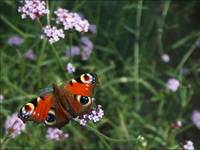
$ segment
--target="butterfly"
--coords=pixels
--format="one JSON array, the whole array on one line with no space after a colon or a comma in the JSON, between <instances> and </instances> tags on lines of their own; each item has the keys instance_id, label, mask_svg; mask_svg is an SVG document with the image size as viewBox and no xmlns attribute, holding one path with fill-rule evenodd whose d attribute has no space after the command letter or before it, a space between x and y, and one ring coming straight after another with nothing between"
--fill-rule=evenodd
<instances>
[{"instance_id":1,"label":"butterfly","mask_svg":"<svg viewBox=\"0 0 200 150\"><path fill-rule=\"evenodd\" d=\"M94 88L97 82L97 75L94 73L87 73L73 79L66 84L62 87L58 87L55 83L52 87L52 91L47 92L47 91L41 95L33 99L22 107L19 111L18 116L24 123L28 121L33 121L41 123L44 123L46 126L55 127L61 128L62 127L66 124L72 119L83 115L89 112L92 106L94 99L92 96Z\"/></svg>"}]
</instances>

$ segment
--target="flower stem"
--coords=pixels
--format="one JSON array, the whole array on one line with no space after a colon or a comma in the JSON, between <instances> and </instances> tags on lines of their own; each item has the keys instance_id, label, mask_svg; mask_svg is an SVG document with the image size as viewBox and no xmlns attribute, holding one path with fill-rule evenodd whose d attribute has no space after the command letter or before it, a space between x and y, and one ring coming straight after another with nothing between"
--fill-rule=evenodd
<instances>
[{"instance_id":1,"label":"flower stem","mask_svg":"<svg viewBox=\"0 0 200 150\"><path fill-rule=\"evenodd\" d=\"M47 24L50 25L50 13L51 12L47 13ZM50 1L46 0L47 10L49 10L49 2Z\"/></svg>"},{"instance_id":2,"label":"flower stem","mask_svg":"<svg viewBox=\"0 0 200 150\"><path fill-rule=\"evenodd\" d=\"M135 35L134 52L134 79L136 80L135 85L135 92L136 106L136 110L139 110L140 109L139 96L139 54L140 46L139 48L140 32L141 21L142 13L142 6L143 2L144 1L140 0L138 2L137 8L136 21L136 30Z\"/></svg>"},{"instance_id":3,"label":"flower stem","mask_svg":"<svg viewBox=\"0 0 200 150\"><path fill-rule=\"evenodd\" d=\"M2 138L4 139L1 139L1 143L0 141L1 146L1 150L4 150L6 146L11 138L10 135L12 133L7 132L9 133L7 134Z\"/></svg>"},{"instance_id":4,"label":"flower stem","mask_svg":"<svg viewBox=\"0 0 200 150\"><path fill-rule=\"evenodd\" d=\"M109 137L103 134L92 127L88 125L86 125L87 128L92 131L99 136L102 137L107 140L111 142L132 142L136 140L134 139L117 139Z\"/></svg>"}]
</instances>

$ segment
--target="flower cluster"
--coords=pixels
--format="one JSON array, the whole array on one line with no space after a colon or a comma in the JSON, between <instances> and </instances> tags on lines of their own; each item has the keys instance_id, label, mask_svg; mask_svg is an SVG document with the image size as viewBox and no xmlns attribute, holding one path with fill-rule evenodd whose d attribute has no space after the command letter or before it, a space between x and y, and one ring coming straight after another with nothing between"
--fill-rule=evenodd
<instances>
[{"instance_id":1,"label":"flower cluster","mask_svg":"<svg viewBox=\"0 0 200 150\"><path fill-rule=\"evenodd\" d=\"M180 83L177 79L171 78L172 79L168 79L166 86L167 88L173 92L176 92L178 89L180 85Z\"/></svg>"},{"instance_id":2,"label":"flower cluster","mask_svg":"<svg viewBox=\"0 0 200 150\"><path fill-rule=\"evenodd\" d=\"M147 143L145 139L142 135L139 135L137 138L138 142L140 143L143 148L147 146Z\"/></svg>"},{"instance_id":3,"label":"flower cluster","mask_svg":"<svg viewBox=\"0 0 200 150\"><path fill-rule=\"evenodd\" d=\"M57 29L56 27L52 27L48 25L44 27L43 30L45 35L42 35L41 38L47 37L49 41L51 44L55 42L59 41L60 38L64 38L65 37L64 33L62 29Z\"/></svg>"},{"instance_id":4,"label":"flower cluster","mask_svg":"<svg viewBox=\"0 0 200 150\"><path fill-rule=\"evenodd\" d=\"M198 129L200 129L200 112L199 111L195 111L192 113L192 117L191 118L193 122Z\"/></svg>"},{"instance_id":5,"label":"flower cluster","mask_svg":"<svg viewBox=\"0 0 200 150\"><path fill-rule=\"evenodd\" d=\"M79 17L79 14L71 12L68 11L68 10L61 8L57 9L54 13L55 13L57 18L56 19L56 23L58 24L62 24L64 26L64 30L74 29L79 32L88 32L89 26L90 25L88 21L86 19L82 19L80 15Z\"/></svg>"},{"instance_id":6,"label":"flower cluster","mask_svg":"<svg viewBox=\"0 0 200 150\"><path fill-rule=\"evenodd\" d=\"M186 150L194 150L194 146L192 141L188 140L189 141L185 141L183 145L183 149Z\"/></svg>"},{"instance_id":7,"label":"flower cluster","mask_svg":"<svg viewBox=\"0 0 200 150\"><path fill-rule=\"evenodd\" d=\"M82 60L88 60L88 59L90 56L92 52L93 48L93 44L92 42L88 37L84 36L82 38L81 36L80 42L80 44L81 42L80 47L76 46L72 46L72 47L67 49L66 54L69 58L70 56L72 57L77 55L81 55Z\"/></svg>"},{"instance_id":8,"label":"flower cluster","mask_svg":"<svg viewBox=\"0 0 200 150\"><path fill-rule=\"evenodd\" d=\"M91 110L88 114L84 114L83 116L79 118L79 121L80 125L85 126L86 124L89 120L95 122L99 121L103 116L104 114L104 112L101 105L98 105L97 108L93 109L91 109Z\"/></svg>"},{"instance_id":9,"label":"flower cluster","mask_svg":"<svg viewBox=\"0 0 200 150\"><path fill-rule=\"evenodd\" d=\"M60 38L64 38L64 31L62 30L66 30L73 29L79 32L87 32L89 31L93 33L96 33L96 26L94 25L90 25L87 19L86 19L82 17L77 13L73 12L69 12L68 10L61 8L59 8L55 11L54 11L56 18L52 20L55 20L57 24L61 24L63 27L63 29L56 29L58 28L54 26L52 27L48 24L47 26L43 27L44 35L40 36L43 38L46 36L51 44L55 42L59 41ZM33 20L50 13L49 12L49 11L46 7L46 3L42 0L23 0L23 6L19 7L18 10L21 14L22 19L29 17Z\"/></svg>"},{"instance_id":10,"label":"flower cluster","mask_svg":"<svg viewBox=\"0 0 200 150\"><path fill-rule=\"evenodd\" d=\"M7 40L7 44L11 46L15 46L13 45L18 46L22 44L24 40L20 37L17 35L15 35L11 37Z\"/></svg>"},{"instance_id":11,"label":"flower cluster","mask_svg":"<svg viewBox=\"0 0 200 150\"><path fill-rule=\"evenodd\" d=\"M67 133L65 133L61 130L57 128L48 128L46 136L47 139L51 140L55 140L60 141L58 140L63 140L69 137L69 134Z\"/></svg>"},{"instance_id":12,"label":"flower cluster","mask_svg":"<svg viewBox=\"0 0 200 150\"><path fill-rule=\"evenodd\" d=\"M21 134L22 131L25 130L25 126L26 127L22 120L18 118L17 113L15 113L12 115L7 117L7 119L6 119L4 127L5 127L7 134L11 134L11 135L13 138L20 134Z\"/></svg>"},{"instance_id":13,"label":"flower cluster","mask_svg":"<svg viewBox=\"0 0 200 150\"><path fill-rule=\"evenodd\" d=\"M49 11L46 7L46 5L44 1L40 0L24 0L24 4L23 6L18 8L18 12L22 13L21 14L22 19L29 17L33 20L34 20L41 17L41 16L45 16L44 15L49 13Z\"/></svg>"},{"instance_id":14,"label":"flower cluster","mask_svg":"<svg viewBox=\"0 0 200 150\"><path fill-rule=\"evenodd\" d=\"M67 70L69 74L71 74L75 72L75 67L72 65L74 64L68 63L66 69Z\"/></svg>"}]
</instances>

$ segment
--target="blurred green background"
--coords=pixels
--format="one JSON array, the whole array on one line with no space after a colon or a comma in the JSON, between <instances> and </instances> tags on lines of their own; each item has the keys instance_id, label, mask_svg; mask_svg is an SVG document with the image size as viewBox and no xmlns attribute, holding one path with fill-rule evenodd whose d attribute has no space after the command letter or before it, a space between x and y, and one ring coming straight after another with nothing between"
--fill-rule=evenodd
<instances>
[{"instance_id":1,"label":"blurred green background","mask_svg":"<svg viewBox=\"0 0 200 150\"><path fill-rule=\"evenodd\" d=\"M105 149L180 149L182 141L187 140L192 140L196 149L200 149L200 130L195 127L191 120L191 115L194 110L200 109L199 97L200 79L200 49L196 42L200 36L200 2L196 1L136 1L107 1L93 0L95 1L78 0L72 1L68 0L62 1L50 0L49 3L51 12L60 7L73 11L82 13L89 21L97 26L97 34L87 33L83 35L90 38L94 45L92 53L90 57L87 61L83 61L79 56L73 58L73 63L76 67L75 75L79 75L87 72L97 72L100 82L96 88L95 96L97 103L102 105L105 114L102 120L96 124L91 123L86 127L81 127L75 122L71 122L63 128L63 131L69 133L69 138L63 141L55 141L46 139L46 132L47 128L40 124L28 122L25 132L15 138L9 139L4 148L9 149ZM1 64L1 94L4 95L4 99L1 103L1 113L0 117L1 123L1 139L5 137L4 124L6 117L16 112L30 99L37 96L39 90L52 85L52 83L60 84L66 82L73 77L62 68L71 60L65 55L66 48L70 46L70 42L69 37L54 44L55 50L53 50L49 43L45 42L38 37L42 30L39 22L28 19L22 20L17 10L20 5L19 1L9 0L0 0L1 16L0 40ZM177 92L171 92L165 88L166 83L169 78L177 78L180 82L180 87ZM13 35L20 35L25 41L19 46L10 46L5 42ZM30 61L24 58L24 53L32 47L37 57L36 61ZM81 34L73 31L72 45L78 45ZM177 120L181 120L183 125L180 129L172 129L171 124ZM164 63L160 57L166 52L170 57L170 63ZM147 145L138 140L138 136L143 136ZM43 27L46 23L46 18L42 16L41 20ZM183 68L187 68L189 71L188 75L183 74Z\"/></svg>"}]
</instances>

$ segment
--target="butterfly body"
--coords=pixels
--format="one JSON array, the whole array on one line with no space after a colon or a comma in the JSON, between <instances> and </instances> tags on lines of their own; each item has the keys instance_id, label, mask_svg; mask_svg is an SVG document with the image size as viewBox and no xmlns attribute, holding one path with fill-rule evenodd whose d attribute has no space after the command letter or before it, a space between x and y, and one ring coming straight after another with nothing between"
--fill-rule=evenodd
<instances>
[{"instance_id":1,"label":"butterfly body","mask_svg":"<svg viewBox=\"0 0 200 150\"><path fill-rule=\"evenodd\" d=\"M86 113L91 109L93 101L92 97L93 89L94 89L97 78L96 74L90 73L86 73L88 74L84 74L77 78L73 79L63 87L59 87L54 84L52 88L53 88L52 92L46 93L34 99L22 107L19 112L18 115L21 120L25 122L28 121L43 122L48 126L57 127L61 127L65 125L67 123L73 118L80 116Z\"/></svg>"}]
</instances>

